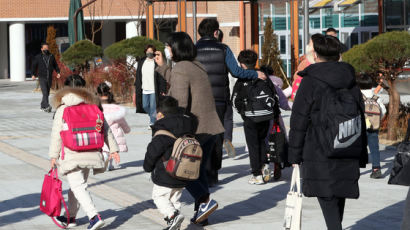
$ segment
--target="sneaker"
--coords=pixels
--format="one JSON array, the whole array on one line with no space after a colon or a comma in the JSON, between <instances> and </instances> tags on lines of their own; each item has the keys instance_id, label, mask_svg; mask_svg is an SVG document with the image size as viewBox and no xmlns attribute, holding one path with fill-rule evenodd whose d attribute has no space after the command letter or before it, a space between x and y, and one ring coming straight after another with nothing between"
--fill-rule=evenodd
<instances>
[{"instance_id":1,"label":"sneaker","mask_svg":"<svg viewBox=\"0 0 410 230\"><path fill-rule=\"evenodd\" d=\"M195 224L200 223L209 218L207 217L212 214L218 207L218 203L215 200L211 199L206 203L201 203L197 212L196 218L194 222Z\"/></svg>"},{"instance_id":2,"label":"sneaker","mask_svg":"<svg viewBox=\"0 0 410 230\"><path fill-rule=\"evenodd\" d=\"M168 227L163 230L179 230L184 219L184 216L180 214L179 215L179 211L175 211L174 215L171 217L169 218L167 217L163 219L167 222Z\"/></svg>"},{"instance_id":3,"label":"sneaker","mask_svg":"<svg viewBox=\"0 0 410 230\"><path fill-rule=\"evenodd\" d=\"M370 178L374 179L378 179L382 178L381 169L373 169L371 175L370 173Z\"/></svg>"},{"instance_id":4,"label":"sneaker","mask_svg":"<svg viewBox=\"0 0 410 230\"><path fill-rule=\"evenodd\" d=\"M71 217L68 226L67 223L67 218L64 216L59 216L55 218L56 222L59 224L68 228L75 227L77 226L76 222L75 217Z\"/></svg>"},{"instance_id":5,"label":"sneaker","mask_svg":"<svg viewBox=\"0 0 410 230\"><path fill-rule=\"evenodd\" d=\"M224 146L227 153L230 158L234 158L236 156L236 152L235 149L230 140L226 139L224 141Z\"/></svg>"},{"instance_id":6,"label":"sneaker","mask_svg":"<svg viewBox=\"0 0 410 230\"><path fill-rule=\"evenodd\" d=\"M269 164L265 164L263 168L262 169L262 174L263 180L265 183L269 182L271 178L270 173L270 171Z\"/></svg>"},{"instance_id":7,"label":"sneaker","mask_svg":"<svg viewBox=\"0 0 410 230\"><path fill-rule=\"evenodd\" d=\"M195 211L194 215L190 220L190 222L201 226L207 226L209 224L208 219L206 219L201 222L197 222L197 223L195 222L197 217L197 213L199 212Z\"/></svg>"},{"instance_id":8,"label":"sneaker","mask_svg":"<svg viewBox=\"0 0 410 230\"><path fill-rule=\"evenodd\" d=\"M51 113L52 109L51 105L50 107L49 105L45 110L45 112Z\"/></svg>"},{"instance_id":9,"label":"sneaker","mask_svg":"<svg viewBox=\"0 0 410 230\"><path fill-rule=\"evenodd\" d=\"M274 166L274 178L275 180L279 180L281 177L281 165L279 163L275 163Z\"/></svg>"},{"instance_id":10,"label":"sneaker","mask_svg":"<svg viewBox=\"0 0 410 230\"><path fill-rule=\"evenodd\" d=\"M95 230L99 229L105 225L105 222L102 220L100 215L97 215L93 217L90 221L90 223L88 227L86 228L90 230Z\"/></svg>"},{"instance_id":11,"label":"sneaker","mask_svg":"<svg viewBox=\"0 0 410 230\"><path fill-rule=\"evenodd\" d=\"M256 185L260 185L265 183L263 179L262 175L256 176L251 175L253 176L249 179L248 183L251 184Z\"/></svg>"}]
</instances>

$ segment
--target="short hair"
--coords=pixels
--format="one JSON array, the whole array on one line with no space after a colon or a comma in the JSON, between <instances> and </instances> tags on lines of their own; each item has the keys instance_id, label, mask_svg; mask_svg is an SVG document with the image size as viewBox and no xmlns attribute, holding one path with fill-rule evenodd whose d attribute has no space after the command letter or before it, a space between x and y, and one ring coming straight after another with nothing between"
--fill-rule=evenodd
<instances>
[{"instance_id":1,"label":"short hair","mask_svg":"<svg viewBox=\"0 0 410 230\"><path fill-rule=\"evenodd\" d=\"M360 89L364 90L368 89L372 89L373 85L373 80L370 75L363 73L364 74L360 74L357 78L357 83Z\"/></svg>"},{"instance_id":2,"label":"short hair","mask_svg":"<svg viewBox=\"0 0 410 230\"><path fill-rule=\"evenodd\" d=\"M274 71L272 67L268 65L263 65L260 67L260 71L261 71L270 76L270 75L274 75Z\"/></svg>"},{"instance_id":3,"label":"short hair","mask_svg":"<svg viewBox=\"0 0 410 230\"><path fill-rule=\"evenodd\" d=\"M45 44L46 45L48 46L48 43L44 42L42 42L40 47L42 48Z\"/></svg>"},{"instance_id":4,"label":"short hair","mask_svg":"<svg viewBox=\"0 0 410 230\"><path fill-rule=\"evenodd\" d=\"M156 47L154 45L150 44L149 44L145 46L144 51L144 55L147 51L147 50L151 48L155 54L156 50Z\"/></svg>"},{"instance_id":5,"label":"short hair","mask_svg":"<svg viewBox=\"0 0 410 230\"><path fill-rule=\"evenodd\" d=\"M224 33L223 32L221 29L218 29L218 39L217 37L218 42L223 42Z\"/></svg>"},{"instance_id":6,"label":"short hair","mask_svg":"<svg viewBox=\"0 0 410 230\"><path fill-rule=\"evenodd\" d=\"M328 32L333 32L337 34L339 32L334 28L331 27L329 28L325 31L326 35Z\"/></svg>"},{"instance_id":7,"label":"short hair","mask_svg":"<svg viewBox=\"0 0 410 230\"><path fill-rule=\"evenodd\" d=\"M156 107L157 112L161 112L164 116L172 115L173 114L177 114L181 111L179 107L178 106L178 101L174 98L170 96L161 96L158 103L157 108Z\"/></svg>"},{"instance_id":8,"label":"short hair","mask_svg":"<svg viewBox=\"0 0 410 230\"><path fill-rule=\"evenodd\" d=\"M80 76L76 74L73 74L66 78L66 80L64 82L64 86L75 87L85 87L86 85L86 81Z\"/></svg>"},{"instance_id":9,"label":"short hair","mask_svg":"<svg viewBox=\"0 0 410 230\"><path fill-rule=\"evenodd\" d=\"M256 65L257 60L258 58L256 52L252 50L244 50L239 53L238 58L239 63L244 64L249 69L254 69Z\"/></svg>"},{"instance_id":10,"label":"short hair","mask_svg":"<svg viewBox=\"0 0 410 230\"><path fill-rule=\"evenodd\" d=\"M174 62L185 61L194 61L196 57L197 53L196 47L195 46L191 38L187 33L183 32L174 32L172 33L171 33L167 40L167 44L171 47L172 55L172 59Z\"/></svg>"},{"instance_id":11,"label":"short hair","mask_svg":"<svg viewBox=\"0 0 410 230\"><path fill-rule=\"evenodd\" d=\"M111 89L109 85L107 83L103 82L104 83L100 83L97 87L97 93L100 97L103 96L107 96L108 98L107 102L111 104L111 103L115 103L114 95L111 93Z\"/></svg>"},{"instance_id":12,"label":"short hair","mask_svg":"<svg viewBox=\"0 0 410 230\"><path fill-rule=\"evenodd\" d=\"M198 29L198 33L199 33L201 37L208 36L212 37L214 36L214 32L219 29L219 23L216 19L212 18L204 18L199 25Z\"/></svg>"},{"instance_id":13,"label":"short hair","mask_svg":"<svg viewBox=\"0 0 410 230\"><path fill-rule=\"evenodd\" d=\"M327 35L323 35L318 33L313 35L312 34L311 40L312 38L314 49L318 56L320 58L325 61L339 61L340 57L341 49L341 45L339 40L335 37Z\"/></svg>"}]
</instances>

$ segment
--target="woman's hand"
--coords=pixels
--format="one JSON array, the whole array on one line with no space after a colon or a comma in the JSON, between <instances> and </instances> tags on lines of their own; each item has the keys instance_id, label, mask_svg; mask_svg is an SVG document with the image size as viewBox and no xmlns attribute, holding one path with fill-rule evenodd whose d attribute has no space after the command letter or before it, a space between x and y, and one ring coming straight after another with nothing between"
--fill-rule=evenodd
<instances>
[{"instance_id":1,"label":"woman's hand","mask_svg":"<svg viewBox=\"0 0 410 230\"><path fill-rule=\"evenodd\" d=\"M57 166L56 163L57 159L53 158L50 160L50 164L51 168L55 168Z\"/></svg>"},{"instance_id":2,"label":"woman's hand","mask_svg":"<svg viewBox=\"0 0 410 230\"><path fill-rule=\"evenodd\" d=\"M163 57L162 52L158 51L157 52L156 50L154 59L158 66L163 66L165 62Z\"/></svg>"},{"instance_id":3,"label":"woman's hand","mask_svg":"<svg viewBox=\"0 0 410 230\"><path fill-rule=\"evenodd\" d=\"M111 153L109 157L109 160L114 159L117 164L121 163L120 162L120 157L118 153L119 152L113 152L115 153Z\"/></svg>"}]
</instances>

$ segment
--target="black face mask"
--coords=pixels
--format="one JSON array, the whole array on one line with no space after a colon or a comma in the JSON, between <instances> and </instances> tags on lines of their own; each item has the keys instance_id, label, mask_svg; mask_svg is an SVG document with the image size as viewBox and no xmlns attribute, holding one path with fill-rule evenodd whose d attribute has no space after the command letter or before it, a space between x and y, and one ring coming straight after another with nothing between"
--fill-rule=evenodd
<instances>
[{"instance_id":1,"label":"black face mask","mask_svg":"<svg viewBox=\"0 0 410 230\"><path fill-rule=\"evenodd\" d=\"M43 52L45 55L49 55L50 54L49 50L43 50Z\"/></svg>"},{"instance_id":2,"label":"black face mask","mask_svg":"<svg viewBox=\"0 0 410 230\"><path fill-rule=\"evenodd\" d=\"M146 56L151 59L154 57L154 53L149 53L151 52L147 53L146 52Z\"/></svg>"}]
</instances>

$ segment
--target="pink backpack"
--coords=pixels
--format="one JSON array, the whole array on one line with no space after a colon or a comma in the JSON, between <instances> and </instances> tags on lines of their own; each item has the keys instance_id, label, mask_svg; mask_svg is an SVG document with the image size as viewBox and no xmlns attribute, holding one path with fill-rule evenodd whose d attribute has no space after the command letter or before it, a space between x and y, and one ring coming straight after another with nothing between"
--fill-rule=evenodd
<instances>
[{"instance_id":1,"label":"pink backpack","mask_svg":"<svg viewBox=\"0 0 410 230\"><path fill-rule=\"evenodd\" d=\"M104 117L103 113L96 105L92 104L83 104L78 105L66 107L63 114L63 128L60 134L62 141L62 155L61 159L64 160L64 146L74 151L82 151L99 150L103 147L104 143L104 135L103 131Z\"/></svg>"}]
</instances>

